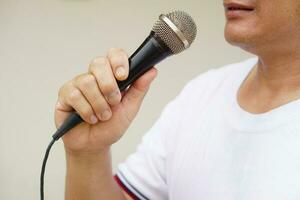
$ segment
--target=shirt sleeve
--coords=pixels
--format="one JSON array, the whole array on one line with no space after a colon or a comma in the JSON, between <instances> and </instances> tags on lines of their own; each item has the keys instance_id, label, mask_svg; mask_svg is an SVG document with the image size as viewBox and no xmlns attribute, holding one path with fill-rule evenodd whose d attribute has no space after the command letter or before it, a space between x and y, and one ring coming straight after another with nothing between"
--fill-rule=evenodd
<instances>
[{"instance_id":1,"label":"shirt sleeve","mask_svg":"<svg viewBox=\"0 0 300 200\"><path fill-rule=\"evenodd\" d=\"M174 100L167 105L159 118L149 131L144 136L135 153L129 156L125 162L119 165L115 178L119 185L134 199L146 200L148 199L163 200L168 199L167 167L167 153L170 152L170 138L177 137L173 134L176 132L176 125L181 121L181 117L184 114L186 105L190 103L194 100L195 94L201 95L197 90L201 90L198 86L205 82L203 76L200 77L202 78L191 81ZM206 77L211 73L206 73Z\"/></svg>"},{"instance_id":2,"label":"shirt sleeve","mask_svg":"<svg viewBox=\"0 0 300 200\"><path fill-rule=\"evenodd\" d=\"M164 110L160 117L152 127L144 136L135 153L129 156L127 160L123 163L119 165L115 178L121 187L134 199L153 199L157 200L168 199L167 196L166 169L166 151L165 140L166 134L171 130L170 122L171 118L168 117L169 113L167 112L172 108L173 102L171 102Z\"/></svg>"}]
</instances>

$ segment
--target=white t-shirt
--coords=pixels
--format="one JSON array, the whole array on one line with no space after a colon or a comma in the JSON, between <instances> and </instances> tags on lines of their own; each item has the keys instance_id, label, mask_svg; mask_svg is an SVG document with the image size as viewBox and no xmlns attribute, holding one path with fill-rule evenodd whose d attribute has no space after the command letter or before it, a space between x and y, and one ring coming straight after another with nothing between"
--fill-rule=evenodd
<instances>
[{"instance_id":1,"label":"white t-shirt","mask_svg":"<svg viewBox=\"0 0 300 200\"><path fill-rule=\"evenodd\" d=\"M300 200L300 100L297 100L262 114L252 114L242 109L237 102L237 92L240 86L257 62L257 57L241 63L229 65L222 68L208 71L190 82L175 100L169 103L156 123L144 137L136 152L128 158L126 162L120 165L118 171L116 179L137 199L163 200L161 199L181 200Z\"/></svg>"}]
</instances>

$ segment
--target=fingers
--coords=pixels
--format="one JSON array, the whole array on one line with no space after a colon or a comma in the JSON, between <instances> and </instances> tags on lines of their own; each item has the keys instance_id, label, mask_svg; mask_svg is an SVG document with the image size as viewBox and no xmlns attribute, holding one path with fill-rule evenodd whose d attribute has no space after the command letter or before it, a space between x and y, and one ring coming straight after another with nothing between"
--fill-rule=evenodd
<instances>
[{"instance_id":1,"label":"fingers","mask_svg":"<svg viewBox=\"0 0 300 200\"><path fill-rule=\"evenodd\" d=\"M121 94L117 84L117 82L114 75L112 71L112 68L108 59L104 57L100 57L95 59L91 62L89 69L89 73L90 73L95 77L100 90L103 95L109 104L113 106L118 104L121 100Z\"/></svg>"},{"instance_id":2,"label":"fingers","mask_svg":"<svg viewBox=\"0 0 300 200\"><path fill-rule=\"evenodd\" d=\"M108 52L107 57L109 60L110 64L112 68L113 73L117 80L121 81L125 80L128 76L129 72L129 66L128 57L127 53L123 50L118 48L111 48Z\"/></svg>"},{"instance_id":3,"label":"fingers","mask_svg":"<svg viewBox=\"0 0 300 200\"><path fill-rule=\"evenodd\" d=\"M67 83L69 84L64 85L62 89L60 91L59 98L59 102L56 109L60 109L67 112L71 110L69 109L72 108L83 118L83 120L91 124L95 124L99 121L98 120L95 114L91 105L90 104L78 88L75 87L72 83L72 82Z\"/></svg>"},{"instance_id":4,"label":"fingers","mask_svg":"<svg viewBox=\"0 0 300 200\"><path fill-rule=\"evenodd\" d=\"M86 74L78 76L74 82L75 87L78 88L87 100L93 109L94 113L95 113L99 120L105 121L109 119L111 116L111 111L110 107L103 96L102 95L99 89L96 79L93 75L89 74Z\"/></svg>"},{"instance_id":5,"label":"fingers","mask_svg":"<svg viewBox=\"0 0 300 200\"><path fill-rule=\"evenodd\" d=\"M155 68L150 70L132 84L128 91L121 93L118 87L117 80L124 80L128 77L129 71L128 55L121 49L110 49L108 52L107 57L99 57L95 59L90 63L88 73L80 75L69 82L62 87L59 94L59 100L56 109L66 113L70 112L74 109L83 119L85 121L91 124L95 124L100 121L108 121L112 116L111 106L115 106L121 102L122 95L125 95L122 103L130 114L132 119L134 117L152 81L156 76L157 72Z\"/></svg>"}]
</instances>

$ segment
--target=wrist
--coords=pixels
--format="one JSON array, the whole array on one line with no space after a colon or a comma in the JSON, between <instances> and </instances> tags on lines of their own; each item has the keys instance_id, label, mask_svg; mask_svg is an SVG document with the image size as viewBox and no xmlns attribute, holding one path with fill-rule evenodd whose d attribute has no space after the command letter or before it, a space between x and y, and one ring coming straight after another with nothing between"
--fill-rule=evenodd
<instances>
[{"instance_id":1,"label":"wrist","mask_svg":"<svg viewBox=\"0 0 300 200\"><path fill-rule=\"evenodd\" d=\"M66 156L67 164L70 163L68 164L74 163L84 165L94 165L100 162L106 161L110 160L110 148L109 148L96 152L86 152L70 151L66 149Z\"/></svg>"}]
</instances>

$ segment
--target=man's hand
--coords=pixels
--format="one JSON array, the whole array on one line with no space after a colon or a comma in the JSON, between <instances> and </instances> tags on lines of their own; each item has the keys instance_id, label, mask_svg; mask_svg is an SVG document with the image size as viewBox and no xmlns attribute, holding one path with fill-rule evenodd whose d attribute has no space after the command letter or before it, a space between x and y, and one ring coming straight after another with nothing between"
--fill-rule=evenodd
<instances>
[{"instance_id":1,"label":"man's hand","mask_svg":"<svg viewBox=\"0 0 300 200\"><path fill-rule=\"evenodd\" d=\"M97 154L108 149L114 143L120 139L127 129L136 115L139 109L143 99L152 81L157 76L157 70L154 68L150 70L141 77L126 91L121 94L116 79L121 81L127 78L129 71L128 55L123 50L114 48L109 50L106 57L99 57L93 60L90 64L88 72L80 75L76 77L72 80L66 83L60 88L58 100L55 110L55 118L56 126L59 127L74 109L80 115L85 122L78 125L69 131L63 138L64 143L67 154L78 155Z\"/></svg>"}]
</instances>

